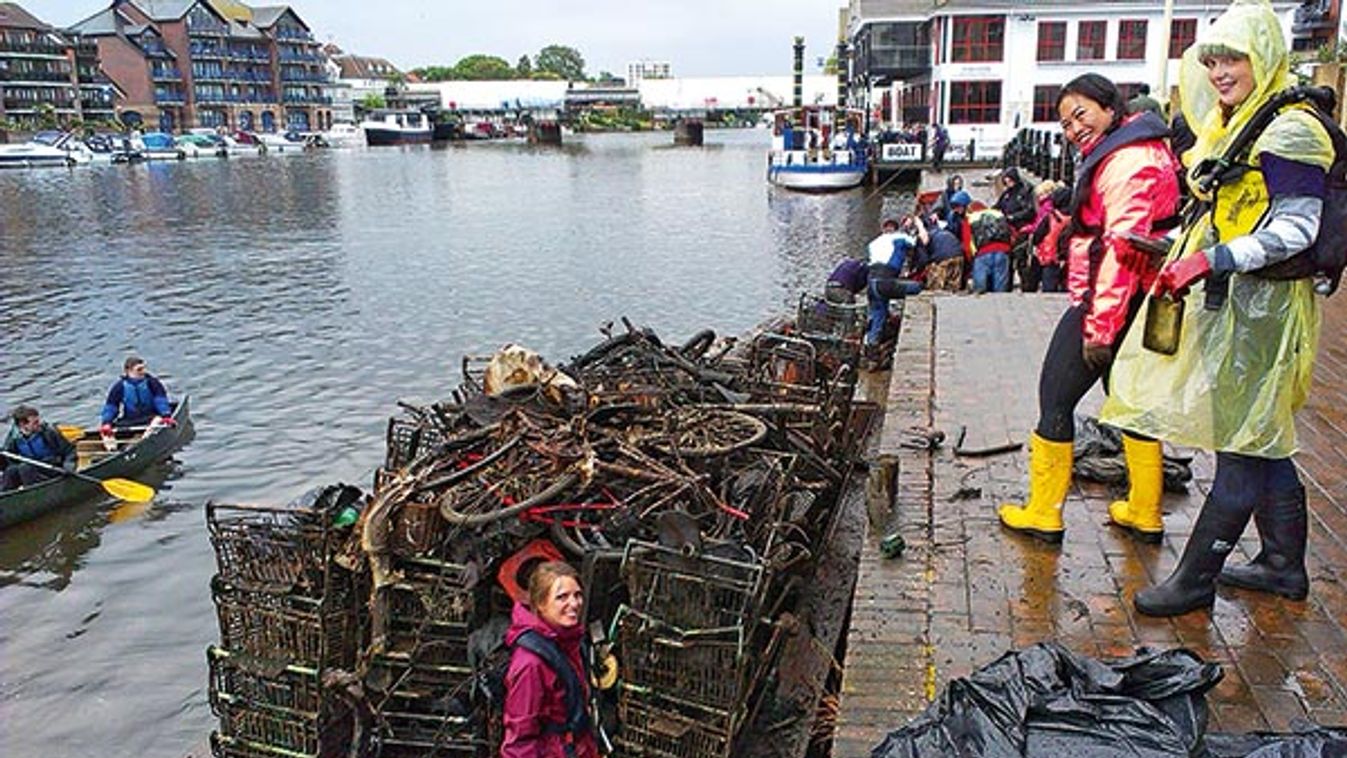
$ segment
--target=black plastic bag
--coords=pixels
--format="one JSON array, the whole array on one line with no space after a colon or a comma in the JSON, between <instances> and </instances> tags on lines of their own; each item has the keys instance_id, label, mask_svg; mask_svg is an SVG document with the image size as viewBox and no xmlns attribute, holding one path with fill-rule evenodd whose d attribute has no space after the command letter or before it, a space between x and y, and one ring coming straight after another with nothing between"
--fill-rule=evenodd
<instances>
[{"instance_id":1,"label":"black plastic bag","mask_svg":"<svg viewBox=\"0 0 1347 758\"><path fill-rule=\"evenodd\" d=\"M1119 429L1099 422L1095 417L1077 415L1075 419L1075 437L1073 445L1073 476L1079 479L1124 486L1128 483L1126 462L1123 451L1122 433ZM1166 492L1177 493L1187 493L1187 484L1192 480L1191 458L1163 456L1163 487Z\"/></svg>"},{"instance_id":2,"label":"black plastic bag","mask_svg":"<svg viewBox=\"0 0 1347 758\"><path fill-rule=\"evenodd\" d=\"M1213 733L1206 737L1201 758L1347 758L1347 728L1326 728L1307 723L1299 724L1293 722L1292 726L1295 732L1290 734L1266 733L1262 732L1242 734Z\"/></svg>"},{"instance_id":3,"label":"black plastic bag","mask_svg":"<svg viewBox=\"0 0 1347 758\"><path fill-rule=\"evenodd\" d=\"M1144 654L1110 663L1075 654L1057 643L1043 643L1006 655L968 677L952 680L934 703L908 725L893 732L871 751L872 758L932 758L947 756L1120 756L1190 756L1206 728L1205 692L1221 680L1221 669L1184 649Z\"/></svg>"}]
</instances>

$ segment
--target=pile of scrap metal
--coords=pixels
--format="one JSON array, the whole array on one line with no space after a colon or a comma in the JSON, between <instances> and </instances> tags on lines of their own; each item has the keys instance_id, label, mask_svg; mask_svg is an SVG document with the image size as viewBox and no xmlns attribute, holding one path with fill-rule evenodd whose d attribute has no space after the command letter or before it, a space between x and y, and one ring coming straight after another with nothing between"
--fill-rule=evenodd
<instances>
[{"instance_id":1,"label":"pile of scrap metal","mask_svg":"<svg viewBox=\"0 0 1347 758\"><path fill-rule=\"evenodd\" d=\"M556 369L528 350L510 345L488 358L465 358L463 382L449 400L426 406L407 405L388 425L386 457L373 494L344 543L311 544L325 571L306 580L361 588L369 602L347 607L346 626L311 630L342 653L310 664L305 679L343 685L299 709L313 738L281 745L292 754L323 755L325 728L388 756L489 755L500 742L499 698L488 680L508 651L500 648L512 601L525 599L528 572L541 560L565 559L581 567L601 716L608 735L627 754L684 758L732 756L772 678L788 613L829 535L837 503L877 409L852 399L860 340L853 313L822 330L800 330L807 318L735 342L703 332L678 348L632 326ZM256 731L222 716L217 755L270 755L220 747L274 744L274 731ZM352 654L348 634L359 634L359 650ZM283 653L293 648L285 640L272 640Z\"/></svg>"}]
</instances>

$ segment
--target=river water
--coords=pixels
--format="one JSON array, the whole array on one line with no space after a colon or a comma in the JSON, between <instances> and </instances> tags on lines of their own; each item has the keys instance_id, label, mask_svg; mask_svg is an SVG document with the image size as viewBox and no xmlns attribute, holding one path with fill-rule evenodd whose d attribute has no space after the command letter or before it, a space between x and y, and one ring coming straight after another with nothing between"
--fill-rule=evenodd
<instances>
[{"instance_id":1,"label":"river water","mask_svg":"<svg viewBox=\"0 0 1347 758\"><path fill-rule=\"evenodd\" d=\"M599 326L624 316L678 341L705 327L733 334L793 307L800 292L817 290L834 262L874 235L880 217L911 207L911 188L808 196L770 189L764 182L766 131L710 131L704 148L674 148L670 133L573 137L560 149L501 143L314 153L174 163L0 172L0 406L36 403L50 422L94 424L104 394L130 351L143 355L175 396L191 393L197 432L149 508L88 503L0 534L0 754L176 758L200 741L214 723L206 701L206 647L219 637L208 585L215 566L203 518L205 501L284 503L314 485L343 480L366 486L383 453L382 433L397 400L445 399L459 381L459 359L516 340L559 362L600 340Z\"/></svg>"}]
</instances>

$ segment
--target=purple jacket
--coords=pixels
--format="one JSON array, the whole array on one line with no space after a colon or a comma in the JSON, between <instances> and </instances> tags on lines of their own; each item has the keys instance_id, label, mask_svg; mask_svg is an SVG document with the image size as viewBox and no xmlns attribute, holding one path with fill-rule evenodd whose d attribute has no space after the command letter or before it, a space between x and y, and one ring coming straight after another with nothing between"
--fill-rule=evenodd
<instances>
[{"instance_id":1,"label":"purple jacket","mask_svg":"<svg viewBox=\"0 0 1347 758\"><path fill-rule=\"evenodd\" d=\"M546 662L533 653L521 647L514 647L505 680L506 692L504 707L504 737L501 749L501 758L564 758L563 735L545 731L546 725L565 723L565 684ZM584 681L580 650L584 627L583 623L572 628L557 629L546 623L524 605L515 603L512 613L512 622L504 641L511 646L523 631L531 629L555 641L578 672L587 691L590 683ZM577 758L598 758L599 753L592 734L587 732L575 735L574 747Z\"/></svg>"},{"instance_id":2,"label":"purple jacket","mask_svg":"<svg viewBox=\"0 0 1347 758\"><path fill-rule=\"evenodd\" d=\"M869 268L866 261L851 258L847 258L840 262L828 278L828 282L836 282L855 295L865 290L868 278Z\"/></svg>"}]
</instances>

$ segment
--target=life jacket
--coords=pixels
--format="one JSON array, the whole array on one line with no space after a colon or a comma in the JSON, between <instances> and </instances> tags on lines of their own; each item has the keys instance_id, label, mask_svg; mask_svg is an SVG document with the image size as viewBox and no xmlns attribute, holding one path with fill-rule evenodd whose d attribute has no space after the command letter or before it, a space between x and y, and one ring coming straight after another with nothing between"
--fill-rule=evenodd
<instances>
[{"instance_id":1,"label":"life jacket","mask_svg":"<svg viewBox=\"0 0 1347 758\"><path fill-rule=\"evenodd\" d=\"M122 382L122 404L124 409L123 416L127 418L136 418L154 415L154 410L153 398L148 378L138 381L123 377Z\"/></svg>"},{"instance_id":2,"label":"life jacket","mask_svg":"<svg viewBox=\"0 0 1347 758\"><path fill-rule=\"evenodd\" d=\"M574 745L576 735L593 730L585 690L578 674L560 647L555 641L532 629L525 629L515 639L512 645L502 645L491 652L484 666L475 676L474 685L489 702L504 703L506 694L505 680L510 662L510 651L515 647L520 647L534 654L552 669L563 685L566 720L560 723L548 722L543 726L544 732L561 735L566 758L574 758L576 751ZM587 635L581 639L581 662L587 677L590 646Z\"/></svg>"},{"instance_id":3,"label":"life jacket","mask_svg":"<svg viewBox=\"0 0 1347 758\"><path fill-rule=\"evenodd\" d=\"M20 434L16 436L16 452L21 456L46 463L60 464L60 455L55 446L47 437L50 427L43 425L38 431L27 437Z\"/></svg>"}]
</instances>

